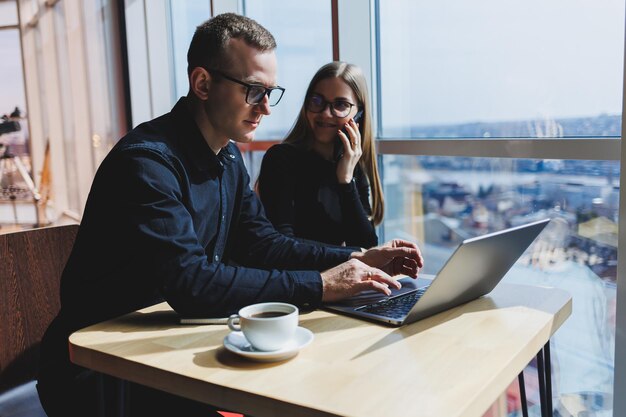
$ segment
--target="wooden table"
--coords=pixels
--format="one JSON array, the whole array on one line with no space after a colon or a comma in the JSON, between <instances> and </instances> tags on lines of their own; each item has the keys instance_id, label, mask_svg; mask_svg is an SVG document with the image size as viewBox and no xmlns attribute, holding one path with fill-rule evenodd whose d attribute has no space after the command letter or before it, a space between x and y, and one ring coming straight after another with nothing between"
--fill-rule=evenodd
<instances>
[{"instance_id":1,"label":"wooden table","mask_svg":"<svg viewBox=\"0 0 626 417\"><path fill-rule=\"evenodd\" d=\"M253 363L226 350L221 343L230 330L224 325L178 325L174 312L164 303L80 330L70 336L70 352L73 363L107 374L227 409L256 416L322 416L331 415L354 416L481 416L541 349L571 313L571 297L564 291L552 288L500 284L492 293L467 304L401 328L387 327L319 310L301 315L299 324L315 333L315 340L294 358L278 363Z\"/></svg>"}]
</instances>

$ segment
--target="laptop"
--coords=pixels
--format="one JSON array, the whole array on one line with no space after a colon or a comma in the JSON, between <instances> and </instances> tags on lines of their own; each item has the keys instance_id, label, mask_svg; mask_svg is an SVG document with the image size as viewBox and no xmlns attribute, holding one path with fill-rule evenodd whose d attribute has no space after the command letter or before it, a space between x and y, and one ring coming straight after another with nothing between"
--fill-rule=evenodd
<instances>
[{"instance_id":1,"label":"laptop","mask_svg":"<svg viewBox=\"0 0 626 417\"><path fill-rule=\"evenodd\" d=\"M465 240L458 247L429 285L418 287L414 284L418 281L410 278L404 278L400 281L403 285L402 289L393 291L391 296L383 296L373 291L368 291L338 303L324 304L325 309L365 319L399 326L411 323L465 303L491 292L518 259L551 220L545 219L539 221Z\"/></svg>"}]
</instances>

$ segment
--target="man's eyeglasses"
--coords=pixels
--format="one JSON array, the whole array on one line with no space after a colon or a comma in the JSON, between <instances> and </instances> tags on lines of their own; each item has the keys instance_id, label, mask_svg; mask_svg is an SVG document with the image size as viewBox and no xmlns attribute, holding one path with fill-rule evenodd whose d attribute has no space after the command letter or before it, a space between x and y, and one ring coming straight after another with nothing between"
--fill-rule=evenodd
<instances>
[{"instance_id":1,"label":"man's eyeglasses","mask_svg":"<svg viewBox=\"0 0 626 417\"><path fill-rule=\"evenodd\" d=\"M212 74L217 74L229 81L242 85L246 87L246 102L251 105L257 105L261 103L266 95L268 96L269 106L274 106L278 104L282 97L285 89L279 86L275 87L265 87L264 85L247 83L229 76L218 70L211 69L206 71ZM275 91L274 95L271 94Z\"/></svg>"},{"instance_id":2,"label":"man's eyeglasses","mask_svg":"<svg viewBox=\"0 0 626 417\"><path fill-rule=\"evenodd\" d=\"M331 112L335 117L342 118L349 116L352 107L356 105L344 100L338 100L331 102L327 101L320 95L316 94L312 94L307 98L306 103L306 109L311 112L316 113L320 113L324 111L328 105L330 108Z\"/></svg>"}]
</instances>

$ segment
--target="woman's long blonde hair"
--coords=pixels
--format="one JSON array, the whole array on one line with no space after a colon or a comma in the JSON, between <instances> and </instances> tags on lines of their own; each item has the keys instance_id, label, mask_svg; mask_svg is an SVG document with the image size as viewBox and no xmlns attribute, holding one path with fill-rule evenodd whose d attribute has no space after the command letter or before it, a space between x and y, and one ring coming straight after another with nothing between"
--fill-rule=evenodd
<instances>
[{"instance_id":1,"label":"woman's long blonde hair","mask_svg":"<svg viewBox=\"0 0 626 417\"><path fill-rule=\"evenodd\" d=\"M321 67L313 77L308 87L302 108L296 121L284 141L298 147L310 149L314 140L313 133L306 116L306 100L312 93L315 86L322 80L330 78L340 78L351 88L357 98L359 110L363 110L363 116L359 124L360 125L362 153L359 164L368 179L371 191L372 209L372 215L371 219L374 225L381 224L384 214L384 198L377 163L377 156L373 139L368 89L364 75L358 66L340 61L334 61Z\"/></svg>"}]
</instances>

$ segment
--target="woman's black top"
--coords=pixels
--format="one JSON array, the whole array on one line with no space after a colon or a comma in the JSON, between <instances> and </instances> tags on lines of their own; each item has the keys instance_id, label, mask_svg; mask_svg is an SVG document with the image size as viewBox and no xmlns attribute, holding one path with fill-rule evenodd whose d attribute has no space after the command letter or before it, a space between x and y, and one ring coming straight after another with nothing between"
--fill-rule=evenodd
<instances>
[{"instance_id":1,"label":"woman's black top","mask_svg":"<svg viewBox=\"0 0 626 417\"><path fill-rule=\"evenodd\" d=\"M335 245L342 245L369 248L377 245L378 241L374 226L368 218L371 213L371 207L369 201L369 181L358 164L355 169L353 181L348 184L339 184L336 175L336 163L326 160L315 151L303 149L284 143L271 147L264 156L259 177L259 194L267 215L278 231L288 236Z\"/></svg>"}]
</instances>

